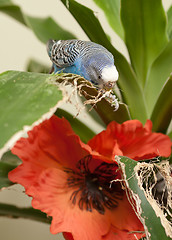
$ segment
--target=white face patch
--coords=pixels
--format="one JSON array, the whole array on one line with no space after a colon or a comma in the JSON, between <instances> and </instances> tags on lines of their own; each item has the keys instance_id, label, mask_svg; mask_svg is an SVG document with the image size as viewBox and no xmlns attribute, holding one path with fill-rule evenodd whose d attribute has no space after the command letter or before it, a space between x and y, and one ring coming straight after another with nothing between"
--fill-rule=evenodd
<instances>
[{"instance_id":1,"label":"white face patch","mask_svg":"<svg viewBox=\"0 0 172 240\"><path fill-rule=\"evenodd\" d=\"M117 70L115 66L110 66L112 67L107 67L103 68L102 73L102 78L103 82L116 82L118 79L119 75Z\"/></svg>"}]
</instances>

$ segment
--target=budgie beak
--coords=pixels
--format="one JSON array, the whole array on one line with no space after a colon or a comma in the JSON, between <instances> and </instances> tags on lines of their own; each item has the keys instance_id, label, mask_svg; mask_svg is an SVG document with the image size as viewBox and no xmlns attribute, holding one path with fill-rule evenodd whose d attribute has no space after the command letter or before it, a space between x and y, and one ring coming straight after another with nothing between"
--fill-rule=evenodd
<instances>
[{"instance_id":1,"label":"budgie beak","mask_svg":"<svg viewBox=\"0 0 172 240\"><path fill-rule=\"evenodd\" d=\"M115 84L118 79L119 75L117 70L115 66L114 65L110 67L105 67L102 71L103 89L104 88L105 90L109 90L113 88Z\"/></svg>"},{"instance_id":2,"label":"budgie beak","mask_svg":"<svg viewBox=\"0 0 172 240\"><path fill-rule=\"evenodd\" d=\"M103 84L103 89L107 90L107 91L111 89L115 86L116 81L114 82L108 81L108 82Z\"/></svg>"}]
</instances>

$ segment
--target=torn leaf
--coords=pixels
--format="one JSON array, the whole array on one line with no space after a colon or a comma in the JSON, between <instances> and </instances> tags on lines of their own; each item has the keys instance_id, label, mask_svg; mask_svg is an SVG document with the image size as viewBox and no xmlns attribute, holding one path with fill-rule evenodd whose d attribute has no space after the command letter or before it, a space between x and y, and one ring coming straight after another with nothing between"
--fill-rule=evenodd
<instances>
[{"instance_id":1,"label":"torn leaf","mask_svg":"<svg viewBox=\"0 0 172 240\"><path fill-rule=\"evenodd\" d=\"M172 237L172 233L171 218L170 212L171 208L172 178L170 174L170 169L169 162L165 161L161 163L156 163L152 162L148 163L142 162L138 162L123 156L119 156L121 157L116 157L116 161L117 161L121 169L123 176L123 183L127 193L128 199L130 202L138 217L144 226L145 230L146 238L147 239L155 240L160 239L166 240ZM158 179L161 179L162 176L164 183L161 188L161 197L157 197L157 187ZM165 201L165 195L167 196Z\"/></svg>"},{"instance_id":2,"label":"torn leaf","mask_svg":"<svg viewBox=\"0 0 172 240\"><path fill-rule=\"evenodd\" d=\"M64 98L62 90L57 86L48 83L47 79L51 76L47 74L32 73L15 71L8 71L0 74L0 103L1 101L0 110L1 114L0 123L0 131L1 135L0 140L0 158L7 150L11 148L16 141L25 133L30 130L36 125L47 119L53 115L57 108L61 103Z\"/></svg>"}]
</instances>

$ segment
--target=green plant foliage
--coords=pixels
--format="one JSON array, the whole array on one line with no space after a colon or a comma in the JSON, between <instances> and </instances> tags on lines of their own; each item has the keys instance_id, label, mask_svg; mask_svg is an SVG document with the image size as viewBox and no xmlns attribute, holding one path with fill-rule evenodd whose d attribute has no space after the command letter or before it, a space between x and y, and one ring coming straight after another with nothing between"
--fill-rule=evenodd
<instances>
[{"instance_id":1,"label":"green plant foliage","mask_svg":"<svg viewBox=\"0 0 172 240\"><path fill-rule=\"evenodd\" d=\"M70 12L90 39L92 41L100 44L104 46L108 44L109 42L108 38L103 29L99 21L92 10L73 0L70 0L66 2L66 0L61 0L61 1L64 5Z\"/></svg>"},{"instance_id":2,"label":"green plant foliage","mask_svg":"<svg viewBox=\"0 0 172 240\"><path fill-rule=\"evenodd\" d=\"M0 203L0 216L3 216L13 218L22 218L36 221L44 223L46 223L50 224L51 222L51 218L49 217L44 213L38 210L34 209L30 207L31 208L22 208L12 205Z\"/></svg>"},{"instance_id":3,"label":"green plant foliage","mask_svg":"<svg viewBox=\"0 0 172 240\"><path fill-rule=\"evenodd\" d=\"M163 88L161 93L157 101L152 114L151 119L154 123L153 128L154 131L166 133L167 131L167 129L171 121L172 117L172 75L167 81Z\"/></svg>"},{"instance_id":4,"label":"green plant foliage","mask_svg":"<svg viewBox=\"0 0 172 240\"><path fill-rule=\"evenodd\" d=\"M9 163L4 162L0 162L0 189L4 187L7 187L12 185L13 184L8 178L8 172L12 170L17 166Z\"/></svg>"},{"instance_id":5,"label":"green plant foliage","mask_svg":"<svg viewBox=\"0 0 172 240\"><path fill-rule=\"evenodd\" d=\"M65 30L56 23L51 17L43 18L38 18L29 16L23 13L19 6L15 5L9 0L0 0L0 11L1 11L16 19L18 21L28 27L31 28L37 37L41 42L45 43L50 39L72 39L76 38L73 34Z\"/></svg>"},{"instance_id":6,"label":"green plant foliage","mask_svg":"<svg viewBox=\"0 0 172 240\"><path fill-rule=\"evenodd\" d=\"M31 59L28 63L26 69L27 67L27 71L29 72L42 73L49 73L51 68L51 66L49 66L49 67L43 64L38 62L37 60Z\"/></svg>"},{"instance_id":7,"label":"green plant foliage","mask_svg":"<svg viewBox=\"0 0 172 240\"><path fill-rule=\"evenodd\" d=\"M14 184L14 183L9 180L8 177L8 173L15 168L20 164L21 164L21 160L15 155L10 152L12 151L9 151L4 154L3 155L0 161L0 191L3 188L9 187L10 186Z\"/></svg>"},{"instance_id":8,"label":"green plant foliage","mask_svg":"<svg viewBox=\"0 0 172 240\"><path fill-rule=\"evenodd\" d=\"M61 90L60 90L55 86L48 83L48 79L50 75L43 74L22 72L14 71L9 71L1 74L0 77L0 101L1 103L0 108L0 112L4 114L2 114L0 120L0 130L1 134L0 143L0 148L2 148L7 141L15 134L23 129L24 126L31 126L35 122L39 120L42 116L50 111L57 103L63 99ZM51 115L54 113L52 111Z\"/></svg>"},{"instance_id":9,"label":"green plant foliage","mask_svg":"<svg viewBox=\"0 0 172 240\"><path fill-rule=\"evenodd\" d=\"M172 71L172 40L170 40L165 48L153 64L149 74L148 80L144 90L145 94L146 103L148 111L149 116L150 116L152 112L158 98L162 90L165 83L169 77Z\"/></svg>"},{"instance_id":10,"label":"green plant foliage","mask_svg":"<svg viewBox=\"0 0 172 240\"><path fill-rule=\"evenodd\" d=\"M144 85L146 81L150 67L153 62L163 49L167 43L166 24L166 18L164 10L162 5L161 0L151 0L153 1L145 0L131 0L129 1L121 0L121 15L125 33L125 39L126 43L130 56L132 65L137 75L138 80Z\"/></svg>"},{"instance_id":11,"label":"green plant foliage","mask_svg":"<svg viewBox=\"0 0 172 240\"><path fill-rule=\"evenodd\" d=\"M168 11L167 14L168 20L167 31L169 39L171 39L172 37L172 6L171 6Z\"/></svg>"},{"instance_id":12,"label":"green plant foliage","mask_svg":"<svg viewBox=\"0 0 172 240\"><path fill-rule=\"evenodd\" d=\"M2 162L8 163L16 166L20 164L21 162L21 161L16 155L12 154L12 153L10 150L5 153L3 155L1 159Z\"/></svg>"},{"instance_id":13,"label":"green plant foliage","mask_svg":"<svg viewBox=\"0 0 172 240\"><path fill-rule=\"evenodd\" d=\"M75 36L62 28L50 17L46 18L40 18L30 17L25 15L25 17L28 27L30 27L33 31L39 40L43 42L44 43L48 43L46 42L50 39L72 39L76 38Z\"/></svg>"},{"instance_id":14,"label":"green plant foliage","mask_svg":"<svg viewBox=\"0 0 172 240\"><path fill-rule=\"evenodd\" d=\"M168 135L171 139L172 141L172 130ZM171 159L171 164L172 162L172 157Z\"/></svg>"},{"instance_id":15,"label":"green plant foliage","mask_svg":"<svg viewBox=\"0 0 172 240\"><path fill-rule=\"evenodd\" d=\"M0 11L1 11L6 14L12 17L21 23L25 25L26 25L24 17L22 12L21 11L20 7L19 7L11 2L11 0L0 0Z\"/></svg>"},{"instance_id":16,"label":"green plant foliage","mask_svg":"<svg viewBox=\"0 0 172 240\"><path fill-rule=\"evenodd\" d=\"M124 33L123 28L120 17L120 7L121 3L120 0L94 0L95 3L103 10L110 25L117 34L123 39L124 39Z\"/></svg>"}]
</instances>

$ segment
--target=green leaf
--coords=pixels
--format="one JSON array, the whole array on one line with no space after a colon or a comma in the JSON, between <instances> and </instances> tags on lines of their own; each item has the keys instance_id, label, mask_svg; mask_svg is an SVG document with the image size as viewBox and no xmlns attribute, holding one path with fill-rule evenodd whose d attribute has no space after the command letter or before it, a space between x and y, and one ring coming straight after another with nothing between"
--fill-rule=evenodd
<instances>
[{"instance_id":1,"label":"green leaf","mask_svg":"<svg viewBox=\"0 0 172 240\"><path fill-rule=\"evenodd\" d=\"M8 163L4 162L0 162L0 189L4 187L8 187L12 185L13 184L8 178L8 172L12 170L16 167L18 166Z\"/></svg>"},{"instance_id":2,"label":"green leaf","mask_svg":"<svg viewBox=\"0 0 172 240\"><path fill-rule=\"evenodd\" d=\"M14 184L14 183L11 182L8 178L8 173L15 168L21 163L21 160L15 155L10 152L12 151L9 151L5 153L2 157L0 163L0 189L3 188L8 187Z\"/></svg>"},{"instance_id":3,"label":"green leaf","mask_svg":"<svg viewBox=\"0 0 172 240\"><path fill-rule=\"evenodd\" d=\"M103 10L110 25L115 32L123 39L124 39L124 32L120 17L120 0L94 0L95 3Z\"/></svg>"},{"instance_id":4,"label":"green leaf","mask_svg":"<svg viewBox=\"0 0 172 240\"><path fill-rule=\"evenodd\" d=\"M49 73L51 68L52 67L45 66L45 65L41 63L36 60L31 59L28 63L26 68L28 72L44 73Z\"/></svg>"},{"instance_id":5,"label":"green leaf","mask_svg":"<svg viewBox=\"0 0 172 240\"><path fill-rule=\"evenodd\" d=\"M5 153L4 153L1 159L2 162L8 163L12 165L16 165L16 166L20 164L21 162L21 161L18 157L18 156L13 154L11 153L13 152L9 151Z\"/></svg>"},{"instance_id":6,"label":"green leaf","mask_svg":"<svg viewBox=\"0 0 172 240\"><path fill-rule=\"evenodd\" d=\"M58 102L63 99L62 95L62 91L58 89L58 87L51 84L49 82L50 75L46 74L31 73L25 72L11 71L0 74L0 110L1 114L0 123L0 131L1 135L0 142L1 154L7 150L9 146L8 145L12 145L23 133L23 128L25 132L29 130L33 124L37 124L41 121L51 116L55 111L58 105Z\"/></svg>"},{"instance_id":7,"label":"green leaf","mask_svg":"<svg viewBox=\"0 0 172 240\"><path fill-rule=\"evenodd\" d=\"M90 112L90 106L85 106L86 108L86 110L90 117L104 128L106 128L106 124L104 123L102 119L93 107ZM81 97L82 98L80 98L83 103L85 101L85 99Z\"/></svg>"},{"instance_id":8,"label":"green leaf","mask_svg":"<svg viewBox=\"0 0 172 240\"><path fill-rule=\"evenodd\" d=\"M76 38L73 34L65 30L54 21L51 17L43 18L38 18L29 16L22 12L21 8L19 6L15 5L9 0L5 1L6 0L0 0L0 11L12 17L21 23L33 30L38 39L44 43L45 43L50 39L71 39Z\"/></svg>"},{"instance_id":9,"label":"green leaf","mask_svg":"<svg viewBox=\"0 0 172 240\"><path fill-rule=\"evenodd\" d=\"M131 69L126 60L120 53L116 53L116 58L117 60L116 65L119 71L119 78L118 83L119 87L121 90L121 94L123 98L125 103L128 105L132 120L133 119L137 119L144 123L148 117L147 112L147 108L145 102L145 98L142 91L140 86L136 80L135 76L131 70Z\"/></svg>"},{"instance_id":10,"label":"green leaf","mask_svg":"<svg viewBox=\"0 0 172 240\"><path fill-rule=\"evenodd\" d=\"M172 141L172 130L168 135ZM172 162L172 158L171 156L171 160Z\"/></svg>"},{"instance_id":11,"label":"green leaf","mask_svg":"<svg viewBox=\"0 0 172 240\"><path fill-rule=\"evenodd\" d=\"M50 39L57 39L55 40L61 39L65 40L66 39L72 39L76 38L74 35L60 27L51 17L43 18L30 17L25 15L26 22L28 27L31 28L39 40L45 43Z\"/></svg>"},{"instance_id":12,"label":"green leaf","mask_svg":"<svg viewBox=\"0 0 172 240\"><path fill-rule=\"evenodd\" d=\"M10 0L0 0L0 11L1 11L6 14L10 16L18 21L23 24L26 25L24 17L22 12L20 8L21 7L17 7L19 6L13 4Z\"/></svg>"},{"instance_id":13,"label":"green leaf","mask_svg":"<svg viewBox=\"0 0 172 240\"><path fill-rule=\"evenodd\" d=\"M169 163L172 164L172 153L171 156L169 158ZM169 135L169 136L171 139L172 141L172 131Z\"/></svg>"},{"instance_id":14,"label":"green leaf","mask_svg":"<svg viewBox=\"0 0 172 240\"><path fill-rule=\"evenodd\" d=\"M69 121L71 126L74 131L81 139L84 143L86 143L92 138L96 135L92 130L83 123L74 117L74 116L63 110L58 108L56 112L54 113L59 117L64 117Z\"/></svg>"},{"instance_id":15,"label":"green leaf","mask_svg":"<svg viewBox=\"0 0 172 240\"><path fill-rule=\"evenodd\" d=\"M170 123L172 119L172 74L171 76L167 81L163 88L161 93L157 101L152 114L151 119L153 123L153 130L157 132L167 133L166 132Z\"/></svg>"},{"instance_id":16,"label":"green leaf","mask_svg":"<svg viewBox=\"0 0 172 240\"><path fill-rule=\"evenodd\" d=\"M153 205L153 203L150 204L146 197L145 192L144 194L143 188L140 188L138 184L138 180L136 176L137 173L136 173L134 168L139 164L138 162L123 156L120 156L118 162L120 165L122 169L124 180L126 184L133 191L129 193L131 194L135 197L136 203L138 208L140 211L139 215L141 216L141 222L144 223L143 221L144 221L148 231L151 235L150 239L147 232L147 238L148 239L155 240L160 239L167 240L169 239L166 235L165 231L162 225L162 223L160 219L156 214L151 204ZM138 200L138 196L139 198L141 200ZM140 210L139 208L140 206L141 208ZM146 229L145 227L145 231L146 233ZM139 170L142 171L142 169ZM133 207L136 208L136 206Z\"/></svg>"},{"instance_id":17,"label":"green leaf","mask_svg":"<svg viewBox=\"0 0 172 240\"><path fill-rule=\"evenodd\" d=\"M168 22L167 27L167 31L169 39L172 39L172 5L168 10L167 15L168 19L167 24Z\"/></svg>"},{"instance_id":18,"label":"green leaf","mask_svg":"<svg viewBox=\"0 0 172 240\"><path fill-rule=\"evenodd\" d=\"M106 125L110 123L111 121L115 121L119 123L123 123L123 122L131 119L129 111L127 106L126 105L121 103L119 106L119 109L116 111L114 111L111 105L104 99L102 99L102 101L97 103L97 108L95 108L95 109L102 119L106 124Z\"/></svg>"},{"instance_id":19,"label":"green leaf","mask_svg":"<svg viewBox=\"0 0 172 240\"><path fill-rule=\"evenodd\" d=\"M149 118L158 99L160 92L161 92L164 85L170 75L172 71L172 38L169 43L168 43L166 47L163 51L155 61L152 66L150 70L150 72L147 83L145 87L145 93L146 105L147 103Z\"/></svg>"},{"instance_id":20,"label":"green leaf","mask_svg":"<svg viewBox=\"0 0 172 240\"><path fill-rule=\"evenodd\" d=\"M36 221L50 224L51 222L51 218L49 217L44 213L38 210L31 208L20 208L13 205L6 204L0 203L0 216L8 217L13 218L22 218Z\"/></svg>"},{"instance_id":21,"label":"green leaf","mask_svg":"<svg viewBox=\"0 0 172 240\"><path fill-rule=\"evenodd\" d=\"M101 24L95 16L92 10L84 6L73 0L67 1L68 5L66 5L66 0L61 0L66 7L71 13L91 40L92 41L100 44L107 48L114 56L115 60L115 64L120 74L120 77L118 83L122 92L125 103L129 106L129 110L132 118L136 118L140 120L144 123L147 118L147 114L146 110L145 101L141 88L130 66L127 61L122 54L121 54L113 47L102 28ZM139 110L142 109L142 111Z\"/></svg>"},{"instance_id":22,"label":"green leaf","mask_svg":"<svg viewBox=\"0 0 172 240\"><path fill-rule=\"evenodd\" d=\"M21 163L21 160L15 155L10 152L12 151L7 151L9 152L4 153L1 159L0 164L0 189L3 188L8 187L14 184L14 183L9 180L8 177L8 173L15 168Z\"/></svg>"},{"instance_id":23,"label":"green leaf","mask_svg":"<svg viewBox=\"0 0 172 240\"><path fill-rule=\"evenodd\" d=\"M104 31L97 18L92 10L84 6L73 0L65 1L67 0L61 0L61 1L70 12L79 24L85 33L87 34L91 41L96 42L104 46L105 45L109 42L108 38L104 32Z\"/></svg>"},{"instance_id":24,"label":"green leaf","mask_svg":"<svg viewBox=\"0 0 172 240\"><path fill-rule=\"evenodd\" d=\"M138 79L143 85L145 84L150 66L166 45L168 40L167 41L166 26L166 17L165 12L163 8L161 0L132 0L128 1L124 0L121 0L121 17L124 28L126 44L128 49L131 60L132 65L137 75Z\"/></svg>"}]
</instances>

